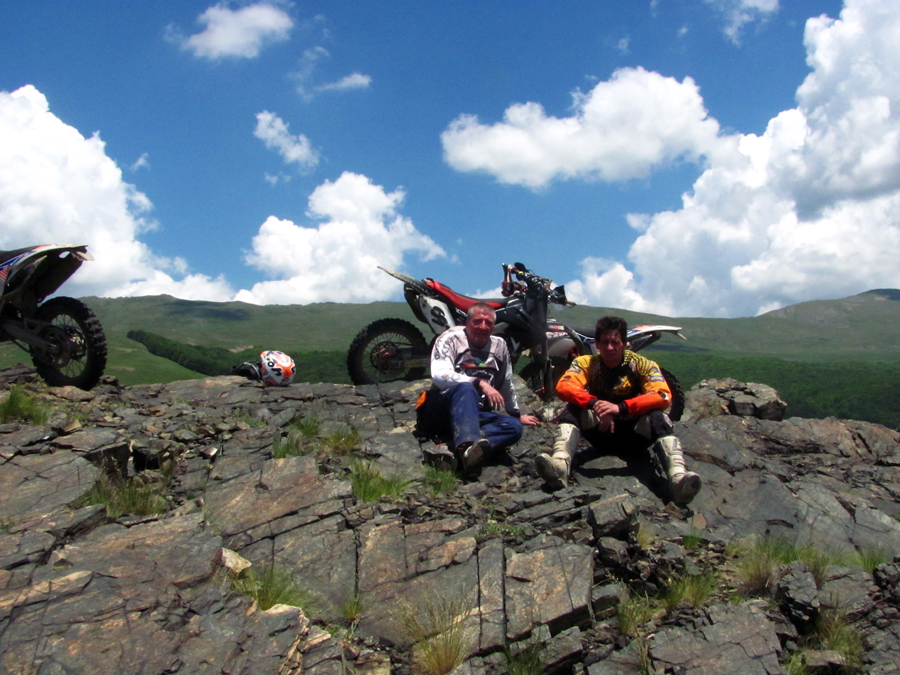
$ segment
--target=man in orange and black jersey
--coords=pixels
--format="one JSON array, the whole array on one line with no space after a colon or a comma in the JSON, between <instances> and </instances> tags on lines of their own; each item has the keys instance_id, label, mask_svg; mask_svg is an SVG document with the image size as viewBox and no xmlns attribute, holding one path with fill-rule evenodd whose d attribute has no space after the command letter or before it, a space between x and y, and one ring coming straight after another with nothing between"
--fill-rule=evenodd
<instances>
[{"instance_id":1,"label":"man in orange and black jersey","mask_svg":"<svg viewBox=\"0 0 900 675\"><path fill-rule=\"evenodd\" d=\"M601 448L616 436L626 433L635 433L651 441L655 452L668 477L673 500L678 503L688 504L701 488L701 478L695 473L686 471L680 443L674 435L672 424L665 412L671 402L671 391L656 363L627 349L627 325L623 318L608 316L600 319L596 325L597 354L577 357L555 387L559 398L570 404L561 419L552 455L542 453L535 460L535 469L551 489L560 489L567 484L572 457L582 435L595 447Z\"/></svg>"}]
</instances>

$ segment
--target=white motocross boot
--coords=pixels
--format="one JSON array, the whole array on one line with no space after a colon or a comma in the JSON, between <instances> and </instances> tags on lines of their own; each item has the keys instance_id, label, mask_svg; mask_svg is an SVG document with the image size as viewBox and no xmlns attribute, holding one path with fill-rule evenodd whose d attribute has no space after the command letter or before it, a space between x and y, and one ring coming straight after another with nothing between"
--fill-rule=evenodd
<instances>
[{"instance_id":1,"label":"white motocross boot","mask_svg":"<svg viewBox=\"0 0 900 675\"><path fill-rule=\"evenodd\" d=\"M668 476L671 494L674 502L680 504L688 504L700 490L702 485L701 478L697 473L686 471L680 441L674 436L666 436L657 440L654 446L659 460Z\"/></svg>"},{"instance_id":2,"label":"white motocross boot","mask_svg":"<svg viewBox=\"0 0 900 675\"><path fill-rule=\"evenodd\" d=\"M574 424L561 423L554 444L552 456L545 453L539 454L535 459L535 469L538 474L547 484L550 489L557 490L567 486L572 457L580 440L581 435L579 430Z\"/></svg>"}]
</instances>

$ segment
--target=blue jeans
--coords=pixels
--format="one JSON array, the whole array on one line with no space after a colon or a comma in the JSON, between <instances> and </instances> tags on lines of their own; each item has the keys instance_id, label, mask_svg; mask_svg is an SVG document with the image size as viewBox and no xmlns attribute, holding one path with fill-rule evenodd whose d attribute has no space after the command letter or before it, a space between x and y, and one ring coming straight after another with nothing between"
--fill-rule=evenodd
<instances>
[{"instance_id":1,"label":"blue jeans","mask_svg":"<svg viewBox=\"0 0 900 675\"><path fill-rule=\"evenodd\" d=\"M426 401L417 410L417 420L420 431L424 433L452 439L452 448L455 449L464 444L470 444L482 438L489 440L491 451L501 450L514 444L520 439L523 433L523 425L517 418L504 414L481 411L479 406L480 392L472 383L461 383L442 391L429 391Z\"/></svg>"}]
</instances>

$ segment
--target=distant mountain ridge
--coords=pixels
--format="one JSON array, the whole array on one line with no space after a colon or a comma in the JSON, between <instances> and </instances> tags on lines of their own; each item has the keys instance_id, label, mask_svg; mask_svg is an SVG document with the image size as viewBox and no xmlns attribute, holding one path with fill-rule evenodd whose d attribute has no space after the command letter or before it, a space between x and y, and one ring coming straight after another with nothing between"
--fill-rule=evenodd
<instances>
[{"instance_id":1,"label":"distant mountain ridge","mask_svg":"<svg viewBox=\"0 0 900 675\"><path fill-rule=\"evenodd\" d=\"M900 405L891 394L900 378L900 289L876 289L846 298L803 302L758 316L728 319L662 316L604 307L579 306L553 309L554 319L575 326L591 325L603 314L621 314L630 324L657 323L680 326L686 342L668 335L646 352L676 374L687 387L705 377L735 377L743 381L762 381L797 399L825 397L854 399L855 409L819 401L814 408L795 412L807 416L839 415L897 426L900 421ZM405 302L377 302L366 304L317 303L308 305L260 306L237 302L188 301L166 296L145 296L133 298L84 298L103 324L109 346L108 375L116 376L124 385L158 383L201 377L198 373L152 354L142 344L127 338L128 331L146 331L186 345L230 349L238 363L238 353L250 349L279 349L294 355L325 351L333 373L327 381L349 382L341 361L355 334L374 320L389 317L403 318L418 326L428 340L431 336L426 326L419 324ZM0 369L31 358L12 344L0 345ZM891 412L872 415L866 411L889 405Z\"/></svg>"},{"instance_id":2,"label":"distant mountain ridge","mask_svg":"<svg viewBox=\"0 0 900 675\"><path fill-rule=\"evenodd\" d=\"M591 325L603 314L619 314L633 325L640 323L664 323L682 326L688 341L683 346L706 351L770 354L802 360L854 357L875 360L887 360L900 355L900 289L878 289L841 299L808 301L769 312L760 316L728 319L663 316L604 307L580 306L552 309L556 320L574 325ZM383 317L403 318L427 330L417 322L404 302L376 302L367 304L317 303L306 305L277 305L260 306L237 302L220 303L184 300L162 295L131 298L84 298L100 319L108 335L135 329L149 330L173 339L237 349L252 343L288 344L302 351L346 349L357 332L370 322ZM810 330L810 325L840 327L848 332Z\"/></svg>"}]
</instances>

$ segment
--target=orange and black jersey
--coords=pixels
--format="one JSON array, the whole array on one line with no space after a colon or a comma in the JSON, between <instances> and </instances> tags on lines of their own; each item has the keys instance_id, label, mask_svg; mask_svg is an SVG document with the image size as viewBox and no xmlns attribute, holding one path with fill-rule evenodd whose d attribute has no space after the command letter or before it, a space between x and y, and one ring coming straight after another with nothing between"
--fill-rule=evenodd
<instances>
[{"instance_id":1,"label":"orange and black jersey","mask_svg":"<svg viewBox=\"0 0 900 675\"><path fill-rule=\"evenodd\" d=\"M621 415L642 415L655 410L662 410L669 407L671 400L671 392L659 367L655 362L626 349L622 364L614 368L609 368L604 365L599 355L577 357L555 386L559 398L582 408L589 408L599 399L619 404Z\"/></svg>"}]
</instances>

